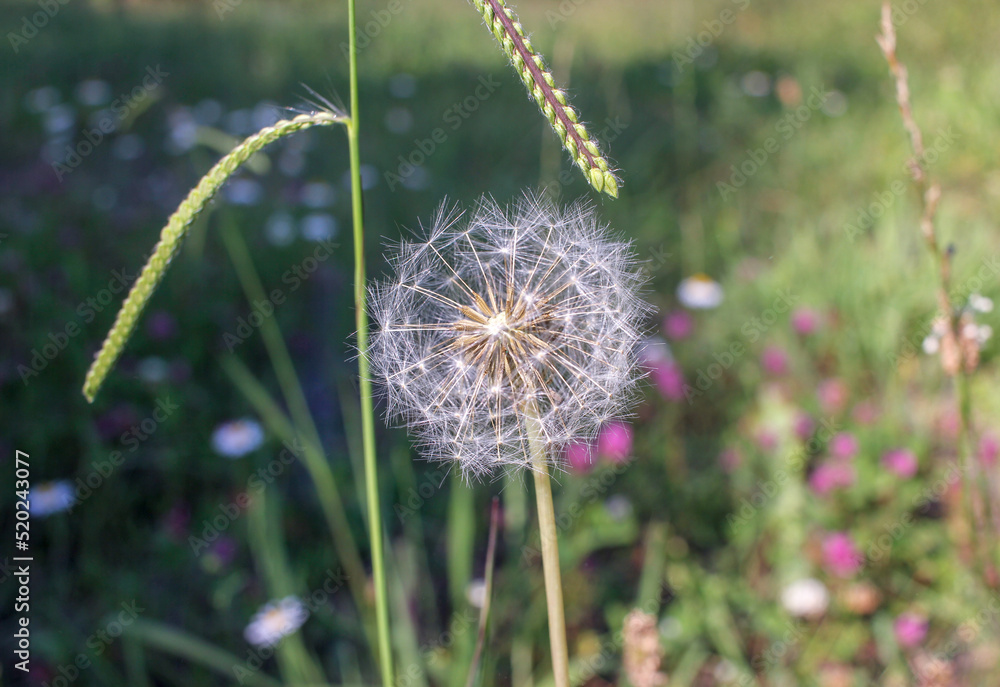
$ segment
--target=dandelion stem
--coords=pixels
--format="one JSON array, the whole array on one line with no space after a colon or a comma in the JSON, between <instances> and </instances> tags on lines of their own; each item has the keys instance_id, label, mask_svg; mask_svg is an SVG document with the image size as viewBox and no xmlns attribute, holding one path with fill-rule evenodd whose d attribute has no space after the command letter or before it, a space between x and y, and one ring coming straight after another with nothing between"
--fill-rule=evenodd
<instances>
[{"instance_id":1,"label":"dandelion stem","mask_svg":"<svg viewBox=\"0 0 1000 687\"><path fill-rule=\"evenodd\" d=\"M355 272L355 298L362 434L369 530L374 584L379 661L383 686L389 687L394 684L393 667L389 627L388 600L384 562L383 542L375 447L374 416L368 354L368 320L366 306L366 281L362 195L359 144L359 101L358 92L355 0L348 0L350 108L350 118L347 126L350 166Z\"/></svg>"},{"instance_id":2,"label":"dandelion stem","mask_svg":"<svg viewBox=\"0 0 1000 687\"><path fill-rule=\"evenodd\" d=\"M546 452L539 433L537 411L529 408L526 412L527 427L536 495L549 628L552 665L555 687L569 687L569 668L561 578L559 560L557 532L550 478L546 461Z\"/></svg>"}]
</instances>

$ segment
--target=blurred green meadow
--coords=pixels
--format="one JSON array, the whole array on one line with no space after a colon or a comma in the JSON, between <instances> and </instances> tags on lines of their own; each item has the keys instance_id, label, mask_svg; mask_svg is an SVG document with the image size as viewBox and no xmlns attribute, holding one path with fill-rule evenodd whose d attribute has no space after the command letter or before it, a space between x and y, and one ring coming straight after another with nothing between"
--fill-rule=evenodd
<instances>
[{"instance_id":1,"label":"blurred green meadow","mask_svg":"<svg viewBox=\"0 0 1000 687\"><path fill-rule=\"evenodd\" d=\"M535 187L565 202L588 197L606 223L631 240L650 280L649 382L633 419L567 462L555 493L573 681L584 687L678 685L990 685L1000 678L999 474L1000 414L993 302L1000 296L1000 174L995 165L1000 144L1000 14L988 2L897 2L893 17L932 178L941 184L937 239L953 249L950 298L979 336L976 369L955 379L941 368L937 268L920 233L921 207L905 163L911 155L886 64L876 44L880 6L874 2L540 0L515 6L527 31L621 172L620 199L598 198L573 167L469 2L461 0L362 2L357 11L368 277L385 273L384 246L430 220L444 198L468 208L484 193L504 203ZM197 222L94 405L79 392L87 369L169 214L217 159L246 136L320 97L347 100L346 3L240 1L129 3L71 1L0 5L0 471L3 534L0 609L3 685L373 685L379 682L367 618L371 601L358 417L347 151L342 130L323 126L283 140L252 160ZM523 687L552 685L534 503L524 474L468 487L448 467L420 461L403 430L377 422L397 685L467 685L480 616L491 498L499 495L503 514L485 647L471 684ZM28 453L35 499L31 518L30 673L15 670L15 451ZM244 633L265 603L295 596L309 612L300 630L262 651ZM715 285L724 295L718 307L697 307L680 285ZM302 395L273 363L283 340ZM637 607L651 620L645 636L624 620ZM331 533L332 502L340 501L348 528ZM981 490L983 513L969 513L969 488ZM963 379L970 427L960 422Z\"/></svg>"}]
</instances>

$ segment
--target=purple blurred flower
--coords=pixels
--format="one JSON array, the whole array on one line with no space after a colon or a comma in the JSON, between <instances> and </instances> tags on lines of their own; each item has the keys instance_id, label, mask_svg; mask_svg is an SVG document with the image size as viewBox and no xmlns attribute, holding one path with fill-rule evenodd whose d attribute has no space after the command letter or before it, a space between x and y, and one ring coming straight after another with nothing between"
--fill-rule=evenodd
<instances>
[{"instance_id":1,"label":"purple blurred flower","mask_svg":"<svg viewBox=\"0 0 1000 687\"><path fill-rule=\"evenodd\" d=\"M804 411L800 411L797 415L794 422L794 432L797 438L804 441L810 438L815 430L816 423L810 415Z\"/></svg>"},{"instance_id":2,"label":"purple blurred flower","mask_svg":"<svg viewBox=\"0 0 1000 687\"><path fill-rule=\"evenodd\" d=\"M177 329L177 324L175 318L168 312L160 310L150 314L146 322L146 330L149 336L155 340L164 340L172 338L176 335Z\"/></svg>"},{"instance_id":3,"label":"purple blurred flower","mask_svg":"<svg viewBox=\"0 0 1000 687\"><path fill-rule=\"evenodd\" d=\"M977 454L980 461L985 467L991 467L995 465L1000 454L1000 441L996 435L991 432L984 432L980 438Z\"/></svg>"},{"instance_id":4,"label":"purple blurred flower","mask_svg":"<svg viewBox=\"0 0 1000 687\"><path fill-rule=\"evenodd\" d=\"M858 451L858 442L854 435L848 432L840 432L833 437L829 445L829 451L832 457L841 460L848 460L854 457Z\"/></svg>"},{"instance_id":5,"label":"purple blurred flower","mask_svg":"<svg viewBox=\"0 0 1000 687\"><path fill-rule=\"evenodd\" d=\"M804 307L795 310L791 317L791 323L793 328L796 333L802 336L807 336L813 334L819 327L821 319L819 313L810 308Z\"/></svg>"},{"instance_id":6,"label":"purple blurred flower","mask_svg":"<svg viewBox=\"0 0 1000 687\"><path fill-rule=\"evenodd\" d=\"M207 551L205 551L202 557L202 564L206 570L216 573L229 566L235 558L238 550L237 541L233 538L222 534L217 540L210 544Z\"/></svg>"},{"instance_id":7,"label":"purple blurred flower","mask_svg":"<svg viewBox=\"0 0 1000 687\"><path fill-rule=\"evenodd\" d=\"M685 397L684 387L685 383L683 373L679 365L674 360L660 360L648 364L651 379L658 390L665 399L673 401L679 401Z\"/></svg>"},{"instance_id":8,"label":"purple blurred flower","mask_svg":"<svg viewBox=\"0 0 1000 687\"><path fill-rule=\"evenodd\" d=\"M626 462L632 452L633 435L631 427L625 423L613 422L607 425L601 430L597 442L597 454L616 463Z\"/></svg>"},{"instance_id":9,"label":"purple blurred flower","mask_svg":"<svg viewBox=\"0 0 1000 687\"><path fill-rule=\"evenodd\" d=\"M590 444L582 442L575 442L566 446L565 451L566 460L570 467L573 471L581 474L589 472L593 466L593 451Z\"/></svg>"},{"instance_id":10,"label":"purple blurred flower","mask_svg":"<svg viewBox=\"0 0 1000 687\"><path fill-rule=\"evenodd\" d=\"M718 459L720 465L725 472L730 473L734 471L741 465L743 458L738 448L730 447L723 450L719 455Z\"/></svg>"},{"instance_id":11,"label":"purple blurred flower","mask_svg":"<svg viewBox=\"0 0 1000 687\"><path fill-rule=\"evenodd\" d=\"M852 417L858 423L864 425L870 425L875 423L881 415L877 404L870 400L865 400L855 405L852 411Z\"/></svg>"},{"instance_id":12,"label":"purple blurred flower","mask_svg":"<svg viewBox=\"0 0 1000 687\"><path fill-rule=\"evenodd\" d=\"M779 438L775 432L767 429L761 429L756 434L754 438L756 443L761 450L765 452L771 452L777 449L779 441Z\"/></svg>"},{"instance_id":13,"label":"purple blurred flower","mask_svg":"<svg viewBox=\"0 0 1000 687\"><path fill-rule=\"evenodd\" d=\"M787 373L788 369L788 359L784 350L776 346L768 346L763 351L760 358L762 366L767 373L773 376L781 376Z\"/></svg>"},{"instance_id":14,"label":"purple blurred flower","mask_svg":"<svg viewBox=\"0 0 1000 687\"><path fill-rule=\"evenodd\" d=\"M851 487L854 483L857 476L852 466L836 461L819 464L809 477L810 488L819 495L824 496L836 489Z\"/></svg>"},{"instance_id":15,"label":"purple blurred flower","mask_svg":"<svg viewBox=\"0 0 1000 687\"><path fill-rule=\"evenodd\" d=\"M135 408L129 404L121 403L115 405L103 414L97 417L96 422L97 431L102 440L107 441L120 436L141 420Z\"/></svg>"},{"instance_id":16,"label":"purple blurred flower","mask_svg":"<svg viewBox=\"0 0 1000 687\"><path fill-rule=\"evenodd\" d=\"M844 408L848 399L849 391L845 383L841 380L837 378L822 380L817 389L817 397L824 413L829 414L839 414Z\"/></svg>"},{"instance_id":17,"label":"purple blurred flower","mask_svg":"<svg viewBox=\"0 0 1000 687\"><path fill-rule=\"evenodd\" d=\"M180 503L175 503L165 515L163 518L162 524L166 534L171 539L178 542L185 540L188 533L188 526L190 522L190 512L186 504Z\"/></svg>"},{"instance_id":18,"label":"purple blurred flower","mask_svg":"<svg viewBox=\"0 0 1000 687\"><path fill-rule=\"evenodd\" d=\"M908 449L893 449L886 452L882 458L882 464L885 468L899 476L905 478L910 478L914 476L918 469L918 461L916 455Z\"/></svg>"},{"instance_id":19,"label":"purple blurred flower","mask_svg":"<svg viewBox=\"0 0 1000 687\"><path fill-rule=\"evenodd\" d=\"M693 330L694 322L690 313L685 310L673 310L664 317L663 324L663 329L664 333L669 339L678 340L684 339L691 335Z\"/></svg>"},{"instance_id":20,"label":"purple blurred flower","mask_svg":"<svg viewBox=\"0 0 1000 687\"><path fill-rule=\"evenodd\" d=\"M928 627L928 620L925 616L915 613L909 612L904 613L897 617L894 623L894 632L898 643L905 648L911 648L921 644L927 635Z\"/></svg>"},{"instance_id":21,"label":"purple blurred flower","mask_svg":"<svg viewBox=\"0 0 1000 687\"><path fill-rule=\"evenodd\" d=\"M844 532L834 532L826 536L822 545L824 562L829 571L836 576L844 578L850 577L860 569L863 561L862 555L848 533Z\"/></svg>"}]
</instances>

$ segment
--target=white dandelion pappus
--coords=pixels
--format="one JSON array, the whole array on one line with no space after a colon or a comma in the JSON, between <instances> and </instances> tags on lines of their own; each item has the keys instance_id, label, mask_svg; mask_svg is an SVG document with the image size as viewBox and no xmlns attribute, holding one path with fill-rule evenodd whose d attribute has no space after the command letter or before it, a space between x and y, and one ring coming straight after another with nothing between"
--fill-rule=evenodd
<instances>
[{"instance_id":1,"label":"white dandelion pappus","mask_svg":"<svg viewBox=\"0 0 1000 687\"><path fill-rule=\"evenodd\" d=\"M29 513L35 517L45 517L49 515L67 510L75 504L76 498L71 481L65 480L59 480L40 484L31 488L28 494L28 501Z\"/></svg>"},{"instance_id":2,"label":"white dandelion pappus","mask_svg":"<svg viewBox=\"0 0 1000 687\"><path fill-rule=\"evenodd\" d=\"M528 430L544 445L547 461L553 461L570 442L593 439L601 426L628 413L642 371L635 361L644 319L651 309L639 298L642 282L629 244L614 239L589 206L576 205L560 210L547 201L527 195L512 207L510 218L491 200L483 199L467 222L457 213L442 209L423 238L401 243L392 261L395 277L374 287L370 300L375 327L370 348L371 371L385 388L389 414L405 420L426 459L456 463L465 477L489 475L502 466L529 467Z\"/></svg>"},{"instance_id":3,"label":"white dandelion pappus","mask_svg":"<svg viewBox=\"0 0 1000 687\"><path fill-rule=\"evenodd\" d=\"M212 444L215 451L219 454L231 459L239 458L257 449L262 445L264 438L264 432L260 425L253 420L245 418L224 423L216 428L212 435Z\"/></svg>"},{"instance_id":4,"label":"white dandelion pappus","mask_svg":"<svg viewBox=\"0 0 1000 687\"><path fill-rule=\"evenodd\" d=\"M301 600L294 596L289 596L277 601L269 602L254 615L244 631L244 637L249 643L259 647L272 646L285 637L293 633L303 625L309 614Z\"/></svg>"}]
</instances>

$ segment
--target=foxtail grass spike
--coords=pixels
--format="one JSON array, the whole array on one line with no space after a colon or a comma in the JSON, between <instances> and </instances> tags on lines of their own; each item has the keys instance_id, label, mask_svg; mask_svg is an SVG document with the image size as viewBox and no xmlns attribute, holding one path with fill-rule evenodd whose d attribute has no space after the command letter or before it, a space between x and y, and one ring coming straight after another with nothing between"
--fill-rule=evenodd
<instances>
[{"instance_id":1,"label":"foxtail grass spike","mask_svg":"<svg viewBox=\"0 0 1000 687\"><path fill-rule=\"evenodd\" d=\"M534 99L576 164L583 172L589 184L596 190L617 198L619 181L610 168L595 140L591 138L575 109L568 104L567 94L555 85L551 72L547 69L541 56L535 51L516 17L503 0L472 0L527 88L530 96Z\"/></svg>"},{"instance_id":2,"label":"foxtail grass spike","mask_svg":"<svg viewBox=\"0 0 1000 687\"><path fill-rule=\"evenodd\" d=\"M253 155L269 144L291 134L315 126L325 126L348 121L345 114L331 110L322 110L281 121L249 137L224 157L205 175L171 216L161 233L160 239L122 306L110 331L86 376L83 392L88 402L92 402L131 335L144 308L163 277L168 266L181 244L189 227L230 176Z\"/></svg>"}]
</instances>

